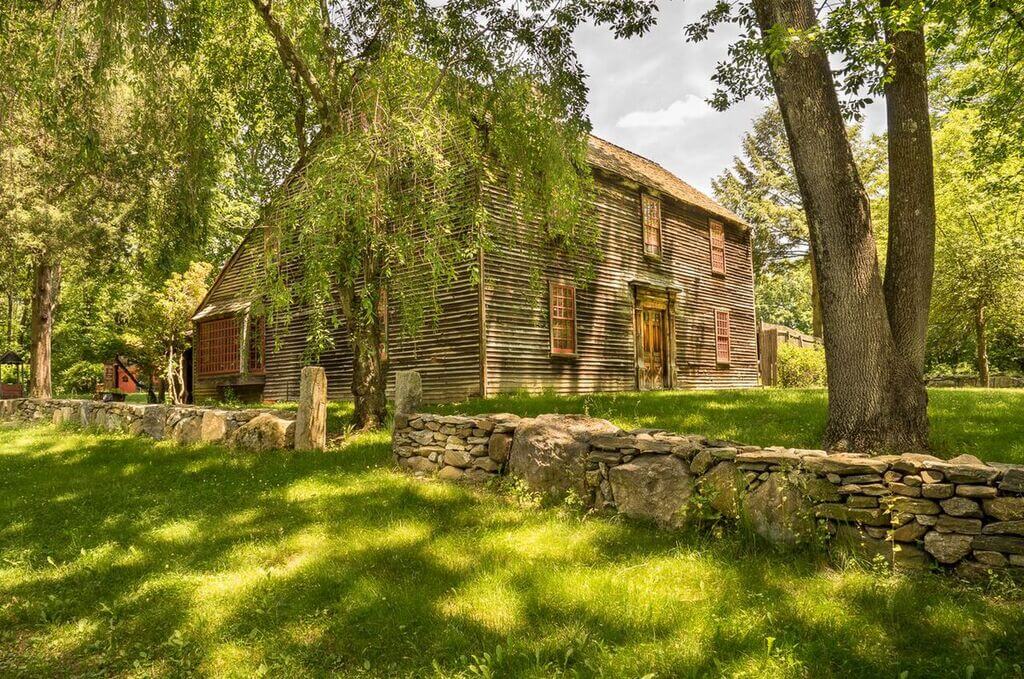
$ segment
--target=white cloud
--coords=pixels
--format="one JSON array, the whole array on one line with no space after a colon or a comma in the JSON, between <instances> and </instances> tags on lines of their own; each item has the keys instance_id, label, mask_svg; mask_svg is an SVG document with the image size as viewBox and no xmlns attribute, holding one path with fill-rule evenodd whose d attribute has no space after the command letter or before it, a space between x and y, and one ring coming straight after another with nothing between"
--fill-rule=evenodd
<instances>
[{"instance_id":1,"label":"white cloud","mask_svg":"<svg viewBox=\"0 0 1024 679\"><path fill-rule=\"evenodd\" d=\"M624 115L617 121L616 126L622 128L638 128L679 127L688 121L701 118L711 113L713 109L700 97L691 94L686 96L681 100L676 100L666 108L652 111L637 110Z\"/></svg>"}]
</instances>

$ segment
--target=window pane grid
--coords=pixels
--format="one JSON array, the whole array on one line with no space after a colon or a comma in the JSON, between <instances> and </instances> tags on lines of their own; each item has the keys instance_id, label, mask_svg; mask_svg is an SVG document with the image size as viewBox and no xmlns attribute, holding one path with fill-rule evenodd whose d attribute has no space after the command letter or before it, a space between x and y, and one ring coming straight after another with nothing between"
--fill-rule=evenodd
<instances>
[{"instance_id":1,"label":"window pane grid","mask_svg":"<svg viewBox=\"0 0 1024 679\"><path fill-rule=\"evenodd\" d=\"M197 329L198 339L197 373L204 376L209 375L239 373L239 341L240 321L237 316L200 322Z\"/></svg>"},{"instance_id":2,"label":"window pane grid","mask_svg":"<svg viewBox=\"0 0 1024 679\"><path fill-rule=\"evenodd\" d=\"M569 354L575 353L575 290L572 286L556 283L552 283L550 287L550 316L552 353Z\"/></svg>"},{"instance_id":3,"label":"window pane grid","mask_svg":"<svg viewBox=\"0 0 1024 679\"><path fill-rule=\"evenodd\" d=\"M724 226L719 222L711 221L710 226L711 262L712 272L722 274L726 273L725 242Z\"/></svg>"},{"instance_id":4,"label":"window pane grid","mask_svg":"<svg viewBox=\"0 0 1024 679\"><path fill-rule=\"evenodd\" d=\"M720 310L715 312L716 343L716 361L721 364L726 364L730 362L731 352L730 329L730 313L726 310Z\"/></svg>"},{"instance_id":5,"label":"window pane grid","mask_svg":"<svg viewBox=\"0 0 1024 679\"><path fill-rule=\"evenodd\" d=\"M642 215L645 255L661 256L662 221L661 216L661 204L658 199L646 194L641 194Z\"/></svg>"}]
</instances>

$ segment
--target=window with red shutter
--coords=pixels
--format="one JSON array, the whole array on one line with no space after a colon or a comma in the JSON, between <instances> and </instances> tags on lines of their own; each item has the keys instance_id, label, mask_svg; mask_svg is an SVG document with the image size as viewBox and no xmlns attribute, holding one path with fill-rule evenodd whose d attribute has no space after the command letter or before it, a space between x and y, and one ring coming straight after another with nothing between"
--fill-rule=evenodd
<instances>
[{"instance_id":1,"label":"window with red shutter","mask_svg":"<svg viewBox=\"0 0 1024 679\"><path fill-rule=\"evenodd\" d=\"M725 238L724 227L722 223L711 220L709 224L710 239L711 267L713 273L725 275L726 271Z\"/></svg>"},{"instance_id":2,"label":"window with red shutter","mask_svg":"<svg viewBox=\"0 0 1024 679\"><path fill-rule=\"evenodd\" d=\"M549 285L551 353L558 355L572 355L576 353L575 290L573 286L551 281Z\"/></svg>"},{"instance_id":3,"label":"window with red shutter","mask_svg":"<svg viewBox=\"0 0 1024 679\"><path fill-rule=\"evenodd\" d=\"M198 322L197 326L196 357L196 373L201 376L232 374L240 372L240 341L241 319L236 316Z\"/></svg>"},{"instance_id":4,"label":"window with red shutter","mask_svg":"<svg viewBox=\"0 0 1024 679\"><path fill-rule=\"evenodd\" d=\"M660 258L662 253L662 227L661 204L660 200L643 192L641 196L644 249L645 255Z\"/></svg>"},{"instance_id":5,"label":"window with red shutter","mask_svg":"<svg viewBox=\"0 0 1024 679\"><path fill-rule=\"evenodd\" d=\"M715 310L716 359L717 363L721 365L726 365L730 364L731 354L730 314L728 310Z\"/></svg>"}]
</instances>

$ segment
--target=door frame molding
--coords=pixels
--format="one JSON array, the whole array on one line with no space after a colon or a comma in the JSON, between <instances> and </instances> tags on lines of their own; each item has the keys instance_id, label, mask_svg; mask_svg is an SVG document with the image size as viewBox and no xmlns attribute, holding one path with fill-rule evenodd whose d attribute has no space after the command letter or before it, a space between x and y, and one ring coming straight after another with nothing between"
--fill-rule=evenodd
<instances>
[{"instance_id":1,"label":"door frame molding","mask_svg":"<svg viewBox=\"0 0 1024 679\"><path fill-rule=\"evenodd\" d=\"M641 310L646 309L653 309L665 311L665 322L663 326L663 340L666 368L664 378L665 382L664 389L676 389L677 374L676 314L675 310L679 289L636 281L631 281L630 286L633 309L631 314L633 328L635 389L641 391L643 367L642 326Z\"/></svg>"}]
</instances>

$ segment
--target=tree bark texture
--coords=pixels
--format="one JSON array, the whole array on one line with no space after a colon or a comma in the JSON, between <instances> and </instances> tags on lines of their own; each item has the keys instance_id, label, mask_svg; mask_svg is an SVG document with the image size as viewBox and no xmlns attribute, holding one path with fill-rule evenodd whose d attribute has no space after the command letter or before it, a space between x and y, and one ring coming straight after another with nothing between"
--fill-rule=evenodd
<instances>
[{"instance_id":1,"label":"tree bark texture","mask_svg":"<svg viewBox=\"0 0 1024 679\"><path fill-rule=\"evenodd\" d=\"M821 302L818 284L818 276L813 256L813 252L808 252L808 259L810 267L811 286L812 320L812 334L816 337L823 337L823 331L821 313Z\"/></svg>"},{"instance_id":2,"label":"tree bark texture","mask_svg":"<svg viewBox=\"0 0 1024 679\"><path fill-rule=\"evenodd\" d=\"M828 418L823 443L827 448L875 451L921 449L927 446L927 402L923 385L911 363L899 355L890 329L867 197L849 144L828 59L819 42L801 41L789 45L785 56L768 60L769 70L782 114L811 235L810 239L819 285L829 390ZM763 36L776 24L799 30L813 29L817 20L812 0L752 0Z\"/></svg>"},{"instance_id":3,"label":"tree bark texture","mask_svg":"<svg viewBox=\"0 0 1024 679\"><path fill-rule=\"evenodd\" d=\"M387 303L377 276L369 269L365 280L377 280L373 287L369 285L352 286L343 292L342 307L348 329L353 361L352 390L354 401L353 424L358 429L370 430L383 426L386 420L387 412L386 385L388 366L386 338L386 325ZM374 310L366 314L363 297L370 294L374 298L367 301Z\"/></svg>"},{"instance_id":4,"label":"tree bark texture","mask_svg":"<svg viewBox=\"0 0 1024 679\"><path fill-rule=\"evenodd\" d=\"M926 334L933 278L936 218L934 190L932 144L927 87L927 66L922 11L918 0L883 0L883 6L914 13L914 20L897 31L892 30L893 21L887 24L886 37L891 49L891 57L887 69L888 81L885 88L888 132L889 198L889 233L884 285L889 321L897 351L908 360L923 380Z\"/></svg>"},{"instance_id":5,"label":"tree bark texture","mask_svg":"<svg viewBox=\"0 0 1024 679\"><path fill-rule=\"evenodd\" d=\"M60 262L52 259L48 254L42 254L33 266L33 283L31 304L30 345L30 378L29 393L32 398L52 398L51 362L51 349L53 325L53 316L59 294L61 270Z\"/></svg>"},{"instance_id":6,"label":"tree bark texture","mask_svg":"<svg viewBox=\"0 0 1024 679\"><path fill-rule=\"evenodd\" d=\"M990 386L990 377L989 364L987 350L987 330L986 309L984 305L979 305L976 309L974 322L976 339L976 362L979 375L979 386L987 388Z\"/></svg>"}]
</instances>

